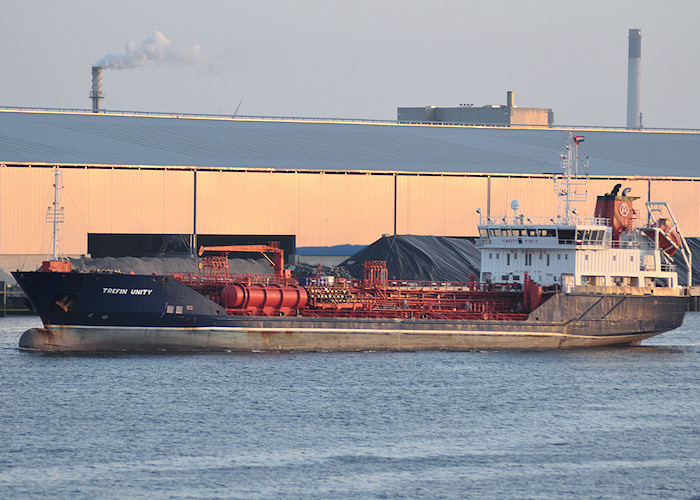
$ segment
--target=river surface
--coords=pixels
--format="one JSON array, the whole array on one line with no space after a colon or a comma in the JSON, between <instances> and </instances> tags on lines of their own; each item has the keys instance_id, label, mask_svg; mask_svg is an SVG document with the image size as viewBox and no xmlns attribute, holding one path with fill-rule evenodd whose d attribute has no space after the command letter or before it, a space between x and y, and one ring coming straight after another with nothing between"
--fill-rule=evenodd
<instances>
[{"instance_id":1,"label":"river surface","mask_svg":"<svg viewBox=\"0 0 700 500\"><path fill-rule=\"evenodd\" d=\"M36 317L0 318L0 498L585 498L700 498L700 313L689 313L682 328L645 341L645 346L574 351L500 351L396 353L180 354L51 355L20 352L16 346L21 332L40 323Z\"/></svg>"}]
</instances>

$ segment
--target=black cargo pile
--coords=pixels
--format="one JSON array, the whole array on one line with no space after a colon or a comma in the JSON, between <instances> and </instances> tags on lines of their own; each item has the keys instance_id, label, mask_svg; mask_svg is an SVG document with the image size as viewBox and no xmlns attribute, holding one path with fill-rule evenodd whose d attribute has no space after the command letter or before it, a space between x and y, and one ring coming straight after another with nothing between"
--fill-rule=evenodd
<instances>
[{"instance_id":1,"label":"black cargo pile","mask_svg":"<svg viewBox=\"0 0 700 500\"><path fill-rule=\"evenodd\" d=\"M465 238L409 235L385 236L339 264L348 270L352 276L358 279L363 277L364 262L370 260L386 261L390 279L398 280L453 281L467 282L473 274L478 279L480 263L480 252L471 239Z\"/></svg>"}]
</instances>

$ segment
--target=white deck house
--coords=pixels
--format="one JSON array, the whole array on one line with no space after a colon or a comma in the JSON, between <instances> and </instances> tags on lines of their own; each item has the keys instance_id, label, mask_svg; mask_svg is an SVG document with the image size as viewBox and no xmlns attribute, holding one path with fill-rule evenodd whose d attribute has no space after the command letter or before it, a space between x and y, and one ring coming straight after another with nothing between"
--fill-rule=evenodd
<instances>
[{"instance_id":1,"label":"white deck house","mask_svg":"<svg viewBox=\"0 0 700 500\"><path fill-rule=\"evenodd\" d=\"M573 201L580 201L581 186L585 186L585 177L578 175L578 142L574 136L562 158L563 175L555 176L555 185L562 209L555 219L530 219L518 214L519 202L512 202L513 216L481 217L479 226L481 254L481 281L500 283L525 283L525 276L543 286L555 285L568 286L678 287L678 280L673 261L674 254L680 255L688 262L692 261L690 252L666 202L646 202L647 213L644 219L639 218L633 204L638 197L628 196L628 189L619 194L620 184L610 193L597 197L595 217L582 220L571 206Z\"/></svg>"}]
</instances>

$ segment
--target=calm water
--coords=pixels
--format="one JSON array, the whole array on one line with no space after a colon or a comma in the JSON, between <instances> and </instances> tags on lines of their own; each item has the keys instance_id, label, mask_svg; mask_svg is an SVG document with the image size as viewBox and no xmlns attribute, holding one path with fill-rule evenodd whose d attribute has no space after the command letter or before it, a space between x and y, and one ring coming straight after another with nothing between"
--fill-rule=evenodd
<instances>
[{"instance_id":1,"label":"calm water","mask_svg":"<svg viewBox=\"0 0 700 500\"><path fill-rule=\"evenodd\" d=\"M20 352L16 347L21 331L38 324L37 318L0 318L0 498L50 497L69 498L317 498L446 498L469 497L567 498L593 497L654 498L700 498L700 313L692 313L682 328L647 341L645 347L562 352L370 353L91 355L45 355Z\"/></svg>"}]
</instances>

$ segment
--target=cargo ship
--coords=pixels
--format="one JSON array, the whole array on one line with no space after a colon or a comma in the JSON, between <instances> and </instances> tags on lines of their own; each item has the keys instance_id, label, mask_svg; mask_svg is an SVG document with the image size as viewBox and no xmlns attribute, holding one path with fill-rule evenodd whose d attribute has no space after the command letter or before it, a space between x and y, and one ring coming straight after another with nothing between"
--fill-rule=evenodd
<instances>
[{"instance_id":1,"label":"cargo ship","mask_svg":"<svg viewBox=\"0 0 700 500\"><path fill-rule=\"evenodd\" d=\"M31 328L21 336L19 348L40 351L172 351L189 350L232 351L392 351L506 349L560 349L639 344L644 339L681 326L689 299L679 284L674 261L683 257L692 277L690 251L667 203L647 201L645 217L633 205L639 199L618 184L609 193L598 196L593 218L580 218L573 206L585 193L586 177L579 166L578 148L584 137L571 135L562 159L562 173L553 175L559 208L556 218L532 220L519 213L520 204L514 200L508 216L480 215L478 242L481 252L481 273L466 282L390 280L385 261L365 261L363 279L316 278L297 283L285 268L282 250L273 242L267 245L201 248L201 272L160 275L140 275L111 272L71 273L70 262L47 260L40 271L12 273L43 321L43 328ZM274 274L263 276L229 274L227 253L238 250L263 252L274 266Z\"/></svg>"}]
</instances>

